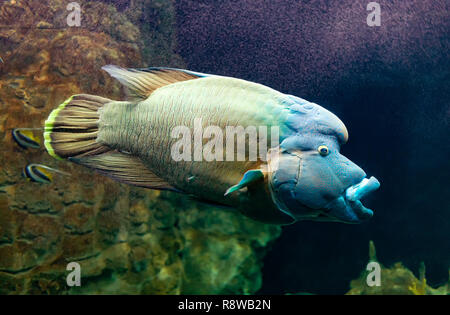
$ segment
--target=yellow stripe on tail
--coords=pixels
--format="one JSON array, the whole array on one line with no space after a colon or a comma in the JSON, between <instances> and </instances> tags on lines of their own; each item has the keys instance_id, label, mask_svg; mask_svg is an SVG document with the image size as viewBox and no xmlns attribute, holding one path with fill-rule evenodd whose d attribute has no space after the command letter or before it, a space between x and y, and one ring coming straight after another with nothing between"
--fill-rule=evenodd
<instances>
[{"instance_id":1,"label":"yellow stripe on tail","mask_svg":"<svg viewBox=\"0 0 450 315\"><path fill-rule=\"evenodd\" d=\"M54 110L51 113L45 122L44 135L44 144L46 149L50 155L57 159L63 159L71 157L81 157L104 153L111 149L97 142L96 141L98 130L98 121L99 117L98 110L105 104L111 102L111 100L98 96L82 94L72 96Z\"/></svg>"}]
</instances>

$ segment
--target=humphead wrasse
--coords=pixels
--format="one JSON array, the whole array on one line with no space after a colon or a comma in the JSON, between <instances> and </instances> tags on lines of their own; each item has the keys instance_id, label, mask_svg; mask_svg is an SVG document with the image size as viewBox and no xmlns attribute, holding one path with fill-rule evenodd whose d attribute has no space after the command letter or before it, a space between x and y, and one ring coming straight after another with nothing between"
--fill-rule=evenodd
<instances>
[{"instance_id":1,"label":"humphead wrasse","mask_svg":"<svg viewBox=\"0 0 450 315\"><path fill-rule=\"evenodd\" d=\"M295 96L284 94L263 85L239 79L168 68L126 69L114 66L106 66L102 68L127 87L130 97L129 101L116 101L98 96L82 94L72 96L52 112L45 123L44 139L47 152L56 158L65 159L83 165L124 183L154 189L171 190L191 195L200 200L237 209L245 215L259 221L275 224L287 224L300 220L335 221L350 223L360 223L372 217L373 212L362 205L360 199L380 186L375 177L367 178L363 170L340 153L340 146L348 140L348 130L338 117L322 107ZM276 146L269 146L266 158L236 160L224 159L203 160L174 158L173 151L179 140L172 132L181 125L189 132L194 142L197 136L193 125L200 120L203 126L216 126L224 130L230 126L265 126L270 131L273 126L278 127L278 133L268 133L267 138L276 137ZM229 142L221 142L225 153ZM250 147L251 138L247 135L244 139ZM204 135L200 135L200 141L205 142ZM237 144L231 153L237 153Z\"/></svg>"}]
</instances>

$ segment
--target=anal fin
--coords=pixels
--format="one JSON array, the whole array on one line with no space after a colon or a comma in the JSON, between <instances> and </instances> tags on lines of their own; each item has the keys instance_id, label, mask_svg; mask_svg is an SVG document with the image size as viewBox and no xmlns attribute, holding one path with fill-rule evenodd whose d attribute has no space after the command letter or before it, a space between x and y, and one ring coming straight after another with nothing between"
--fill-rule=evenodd
<instances>
[{"instance_id":1,"label":"anal fin","mask_svg":"<svg viewBox=\"0 0 450 315\"><path fill-rule=\"evenodd\" d=\"M201 204L213 207L225 209L229 209L233 208L231 206L216 202L201 198L198 197L194 195L189 195L189 199L196 202L201 203Z\"/></svg>"},{"instance_id":2,"label":"anal fin","mask_svg":"<svg viewBox=\"0 0 450 315\"><path fill-rule=\"evenodd\" d=\"M180 191L150 171L139 158L131 155L115 151L97 155L81 157L82 158L69 158L70 161L77 163L95 170L100 173L120 182L126 183L132 185L147 188L161 190L170 190L180 192Z\"/></svg>"}]
</instances>

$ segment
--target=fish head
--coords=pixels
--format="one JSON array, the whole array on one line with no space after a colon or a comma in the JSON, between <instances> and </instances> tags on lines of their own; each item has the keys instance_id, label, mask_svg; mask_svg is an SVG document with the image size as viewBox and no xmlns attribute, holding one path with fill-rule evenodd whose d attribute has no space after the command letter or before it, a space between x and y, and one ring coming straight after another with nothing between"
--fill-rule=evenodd
<instances>
[{"instance_id":1,"label":"fish head","mask_svg":"<svg viewBox=\"0 0 450 315\"><path fill-rule=\"evenodd\" d=\"M284 138L278 148L272 149L268 154L269 187L273 200L279 209L297 220L334 221L348 223L360 223L372 217L373 212L362 205L360 199L380 186L379 182L374 177L367 179L364 171L357 165L340 153L340 146L347 141L348 134L344 124L335 115L316 104L308 103L309 109L306 114L296 115L290 118L297 126L294 133Z\"/></svg>"}]
</instances>

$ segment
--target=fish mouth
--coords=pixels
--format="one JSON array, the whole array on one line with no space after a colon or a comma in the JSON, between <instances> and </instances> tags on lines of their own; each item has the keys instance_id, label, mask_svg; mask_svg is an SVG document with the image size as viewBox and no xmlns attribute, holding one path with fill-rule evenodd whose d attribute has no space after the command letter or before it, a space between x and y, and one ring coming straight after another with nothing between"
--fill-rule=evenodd
<instances>
[{"instance_id":1,"label":"fish mouth","mask_svg":"<svg viewBox=\"0 0 450 315\"><path fill-rule=\"evenodd\" d=\"M356 224L369 220L373 215L373 211L363 206L360 200L380 187L380 183L373 175L370 179L364 178L358 183L347 188L341 197L339 197L330 202L326 207L324 214L345 223L351 223Z\"/></svg>"}]
</instances>

